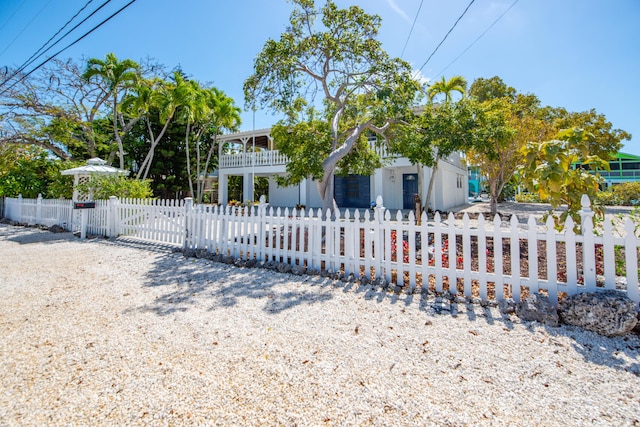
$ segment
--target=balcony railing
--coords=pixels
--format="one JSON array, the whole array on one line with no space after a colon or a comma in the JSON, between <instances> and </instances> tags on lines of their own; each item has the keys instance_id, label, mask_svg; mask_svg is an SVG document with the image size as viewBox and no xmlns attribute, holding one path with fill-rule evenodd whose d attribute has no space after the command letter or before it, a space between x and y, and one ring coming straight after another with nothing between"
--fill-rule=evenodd
<instances>
[{"instance_id":1,"label":"balcony railing","mask_svg":"<svg viewBox=\"0 0 640 427\"><path fill-rule=\"evenodd\" d=\"M272 150L270 151L265 151L233 154L227 155L222 155L219 160L219 168L233 168L254 166L266 166L287 165L288 159L286 155L280 153L279 150Z\"/></svg>"},{"instance_id":2,"label":"balcony railing","mask_svg":"<svg viewBox=\"0 0 640 427\"><path fill-rule=\"evenodd\" d=\"M256 167L265 166L273 166L286 165L288 162L288 158L278 150L271 150L267 151L260 151L253 153L252 152L222 155L219 160L219 169L230 168L238 168L256 166ZM398 154L389 151L385 145L377 145L373 142L370 142L371 147L382 159L399 157ZM461 158L454 152L448 159L451 163L459 163Z\"/></svg>"}]
</instances>

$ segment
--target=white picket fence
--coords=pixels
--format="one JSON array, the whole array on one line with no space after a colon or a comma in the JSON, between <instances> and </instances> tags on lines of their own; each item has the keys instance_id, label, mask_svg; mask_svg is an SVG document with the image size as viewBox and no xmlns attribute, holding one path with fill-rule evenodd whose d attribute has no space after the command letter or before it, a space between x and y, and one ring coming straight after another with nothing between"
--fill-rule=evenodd
<instances>
[{"instance_id":1,"label":"white picket fence","mask_svg":"<svg viewBox=\"0 0 640 427\"><path fill-rule=\"evenodd\" d=\"M518 300L527 293L543 291L556 303L561 294L570 295L586 291L613 289L624 291L635 302L640 302L638 279L638 249L640 245L633 222L627 217L622 233L615 233L611 222L604 222L602 232L594 233L588 199L583 197L583 229L575 234L572 220L568 219L564 233L555 232L551 218L544 228L531 217L523 226L514 215L506 224L498 217L488 222L482 216L473 221L466 215L459 221L451 214L444 219L437 215L430 222L425 214L418 223L412 212L405 219L399 211L394 219L381 205L372 211L346 211L336 219L318 210L274 209L263 204L251 207L194 205L190 198L183 201L148 200L120 200L114 197L107 201L97 201L95 209L87 209L86 233L108 236L126 236L153 242L179 245L187 249L206 253L231 256L243 260L272 261L303 267L308 270L341 272L371 279L383 277L387 283L410 290L425 288L435 292L449 292L485 300L511 298ZM74 211L72 201L8 198L5 202L5 217L21 223L51 225L56 224L73 231L79 231L78 209Z\"/></svg>"}]
</instances>

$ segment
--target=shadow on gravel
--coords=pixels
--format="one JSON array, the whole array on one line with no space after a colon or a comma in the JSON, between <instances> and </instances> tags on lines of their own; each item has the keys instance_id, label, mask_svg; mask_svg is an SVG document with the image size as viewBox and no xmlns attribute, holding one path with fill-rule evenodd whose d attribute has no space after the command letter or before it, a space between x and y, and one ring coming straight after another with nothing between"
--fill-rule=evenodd
<instances>
[{"instance_id":1,"label":"shadow on gravel","mask_svg":"<svg viewBox=\"0 0 640 427\"><path fill-rule=\"evenodd\" d=\"M275 314L302 305L316 304L332 299L331 292L323 287L324 281L320 278L309 276L294 276L263 269L239 267L197 258L186 258L172 247L164 251L160 246L156 251L167 254L155 260L154 267L147 274L147 287L167 290L150 304L138 309L162 316L185 311L195 306L209 310L215 310L235 306L242 303L246 299L258 300L262 302L262 311ZM136 247L136 242L122 242L129 247ZM119 238L116 243L122 243Z\"/></svg>"},{"instance_id":2,"label":"shadow on gravel","mask_svg":"<svg viewBox=\"0 0 640 427\"><path fill-rule=\"evenodd\" d=\"M21 244L46 243L54 243L64 241L79 240L71 232L57 233L52 233L45 229L41 229L36 227L26 227L12 226L5 224L0 224L0 239Z\"/></svg>"}]
</instances>

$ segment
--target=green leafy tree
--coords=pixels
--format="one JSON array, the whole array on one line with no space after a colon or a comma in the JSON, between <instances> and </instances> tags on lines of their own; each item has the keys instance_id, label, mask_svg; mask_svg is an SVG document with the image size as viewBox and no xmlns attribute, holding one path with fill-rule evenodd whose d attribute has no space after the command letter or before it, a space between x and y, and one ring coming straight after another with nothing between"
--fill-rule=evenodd
<instances>
[{"instance_id":1,"label":"green leafy tree","mask_svg":"<svg viewBox=\"0 0 640 427\"><path fill-rule=\"evenodd\" d=\"M102 155L110 151L109 132L102 134L105 128L97 123L103 116L105 103L109 97L83 78L82 66L73 60L64 61L55 59L31 76L3 90L0 96L0 125L4 131L0 137L0 141L21 144L35 145L47 149L54 155L61 159L83 159Z\"/></svg>"},{"instance_id":2,"label":"green leafy tree","mask_svg":"<svg viewBox=\"0 0 640 427\"><path fill-rule=\"evenodd\" d=\"M599 186L602 181L599 175L591 173L585 167L595 170L609 170L608 162L597 156L590 154L589 141L594 136L580 129L568 129L558 133L558 139L539 143L529 142L522 150L526 160L521 170L522 181L530 192L538 194L540 199L550 204L552 208L547 214L553 216L557 229L563 229L567 216L571 216L577 226L581 222L579 211L581 207L581 198L583 194L588 195L593 202L599 190ZM559 215L553 211L562 205L566 205L568 209ZM601 206L595 205L595 211L601 215L604 213ZM573 167L577 162L581 163L584 167Z\"/></svg>"},{"instance_id":3,"label":"green leafy tree","mask_svg":"<svg viewBox=\"0 0 640 427\"><path fill-rule=\"evenodd\" d=\"M480 103L487 101L500 98L506 98L513 99L516 97L517 93L516 89L505 84L503 80L497 76L488 79L482 78L476 78L469 89L469 95Z\"/></svg>"},{"instance_id":4,"label":"green leafy tree","mask_svg":"<svg viewBox=\"0 0 640 427\"><path fill-rule=\"evenodd\" d=\"M463 99L455 103L448 102L438 105L430 105L426 107L421 115L415 118L411 127L403 127L404 132L391 139L391 145L394 150L410 160L413 164L417 164L420 172L423 166L431 167L432 171L424 206L429 207L439 161L448 157L455 152L466 150L475 145L479 132L480 121L479 116L481 112L479 104L470 99ZM421 172L417 175L421 177Z\"/></svg>"},{"instance_id":5,"label":"green leafy tree","mask_svg":"<svg viewBox=\"0 0 640 427\"><path fill-rule=\"evenodd\" d=\"M478 166L487 180L487 184L490 195L491 213L495 215L503 190L515 175L524 158L521 149L528 141L543 142L556 132L547 114L539 106L539 101L535 95L518 93L514 88L507 86L498 76L490 79L476 78L469 91L470 97L480 104L481 108L478 116L479 130L475 144L466 154L470 165Z\"/></svg>"},{"instance_id":6,"label":"green leafy tree","mask_svg":"<svg viewBox=\"0 0 640 427\"><path fill-rule=\"evenodd\" d=\"M624 130L613 128L613 124L606 119L605 115L597 113L595 109L582 112L569 112L563 108L550 109L549 115L553 120L554 127L558 130L574 128L583 130L589 137L585 142L589 152L592 155L596 155L603 159L609 159L617 153L622 147L622 141L631 139L632 135Z\"/></svg>"},{"instance_id":7,"label":"green leafy tree","mask_svg":"<svg viewBox=\"0 0 640 427\"><path fill-rule=\"evenodd\" d=\"M381 21L380 17L367 14L356 5L340 10L333 1L327 1L323 8L316 9L313 0L292 0L295 6L290 18L290 25L278 40L268 40L254 62L254 73L244 82L245 100L252 108L267 106L276 112L285 114L287 118L279 122L273 131L278 146L289 158L287 180L291 185L311 176L318 179L318 188L325 210L336 208L334 197L334 175L337 169L344 173L369 170L381 161L370 161L376 157L366 141L368 132L384 136L385 131L400 123L400 119L408 115L418 87L417 83L412 77L409 64L399 59L393 59L383 50L377 36ZM320 108L317 96L323 99L320 112L308 107L307 101ZM314 160L299 155L313 153Z\"/></svg>"},{"instance_id":8,"label":"green leafy tree","mask_svg":"<svg viewBox=\"0 0 640 427\"><path fill-rule=\"evenodd\" d=\"M75 167L76 164L52 159L47 151L39 147L11 144L0 144L0 197L16 197L21 194L24 198L35 198L39 195L48 198L71 197L73 184L72 177L64 177L60 176L60 170Z\"/></svg>"}]
</instances>

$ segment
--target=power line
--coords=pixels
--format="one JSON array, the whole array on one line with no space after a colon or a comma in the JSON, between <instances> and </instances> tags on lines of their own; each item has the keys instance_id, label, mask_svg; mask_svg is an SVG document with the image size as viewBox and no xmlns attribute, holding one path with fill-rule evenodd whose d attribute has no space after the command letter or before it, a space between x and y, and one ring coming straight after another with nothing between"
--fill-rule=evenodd
<instances>
[{"instance_id":1,"label":"power line","mask_svg":"<svg viewBox=\"0 0 640 427\"><path fill-rule=\"evenodd\" d=\"M420 4L413 21L410 31L408 35L401 53L400 58L404 57L405 50L411 36L423 4L424 0L421 0Z\"/></svg>"},{"instance_id":2,"label":"power line","mask_svg":"<svg viewBox=\"0 0 640 427\"><path fill-rule=\"evenodd\" d=\"M1 53L0 51L0 56L6 52L13 44L24 32L33 22L42 12L51 2L53 0L48 0L48 1L36 14L22 29L15 37L5 48Z\"/></svg>"},{"instance_id":3,"label":"power line","mask_svg":"<svg viewBox=\"0 0 640 427\"><path fill-rule=\"evenodd\" d=\"M7 24L12 21L13 18L25 3L25 0L22 0L18 6L14 11L9 18L4 21L0 27L0 31L2 31Z\"/></svg>"},{"instance_id":4,"label":"power line","mask_svg":"<svg viewBox=\"0 0 640 427\"><path fill-rule=\"evenodd\" d=\"M420 67L418 71L422 71L422 70L444 42L450 33L451 33L458 23L466 13L474 2L476 0L471 0L463 12L455 22L438 45L436 47L421 67Z\"/></svg>"},{"instance_id":5,"label":"power line","mask_svg":"<svg viewBox=\"0 0 640 427\"><path fill-rule=\"evenodd\" d=\"M68 31L51 45L43 51L42 51L49 42L58 34L86 8L93 0L89 0L77 13L44 44L10 76L0 83L0 87L5 84L22 71L28 66L30 65L60 42L81 25L89 19L105 6L113 0L107 0L103 3L90 14Z\"/></svg>"},{"instance_id":6,"label":"power line","mask_svg":"<svg viewBox=\"0 0 640 427\"><path fill-rule=\"evenodd\" d=\"M7 91L23 80L37 70L53 59L58 55L74 45L99 28L107 22L127 8L137 0L131 0L126 5L122 7L90 30L77 39L60 50L42 62L7 88L0 92L0 95L2 95Z\"/></svg>"},{"instance_id":7,"label":"power line","mask_svg":"<svg viewBox=\"0 0 640 427\"><path fill-rule=\"evenodd\" d=\"M62 27L41 46L33 55L26 60L24 64L20 67L18 71L22 71L25 67L29 65L31 60L37 55L61 32L81 13L94 1L92 0L88 0L82 8L75 13L73 17L68 20ZM109 0L101 6L78 25L82 24L84 22L99 10L111 0ZM60 41L70 33L68 32L51 46L52 47ZM76 26L74 29L78 27Z\"/></svg>"},{"instance_id":8,"label":"power line","mask_svg":"<svg viewBox=\"0 0 640 427\"><path fill-rule=\"evenodd\" d=\"M495 21L482 33L464 50L452 61L442 70L434 77L434 80L441 75L452 65L463 55L481 39L500 19L509 12L510 9L515 6L515 4L520 0L515 0Z\"/></svg>"}]
</instances>

